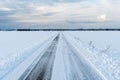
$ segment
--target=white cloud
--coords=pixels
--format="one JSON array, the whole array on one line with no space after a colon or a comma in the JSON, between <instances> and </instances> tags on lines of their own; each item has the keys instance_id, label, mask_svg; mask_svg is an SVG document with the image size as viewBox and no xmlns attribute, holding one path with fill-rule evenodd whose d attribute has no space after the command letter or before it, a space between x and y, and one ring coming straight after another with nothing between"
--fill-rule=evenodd
<instances>
[{"instance_id":1,"label":"white cloud","mask_svg":"<svg viewBox=\"0 0 120 80\"><path fill-rule=\"evenodd\" d=\"M105 14L101 14L103 15L97 16L98 21L101 21L102 22L107 20L107 15Z\"/></svg>"},{"instance_id":2,"label":"white cloud","mask_svg":"<svg viewBox=\"0 0 120 80\"><path fill-rule=\"evenodd\" d=\"M12 9L11 8L3 7L4 8L0 8L0 11L11 11Z\"/></svg>"},{"instance_id":3,"label":"white cloud","mask_svg":"<svg viewBox=\"0 0 120 80\"><path fill-rule=\"evenodd\" d=\"M109 1L107 0L101 0L101 3L104 5L108 5L109 3Z\"/></svg>"}]
</instances>

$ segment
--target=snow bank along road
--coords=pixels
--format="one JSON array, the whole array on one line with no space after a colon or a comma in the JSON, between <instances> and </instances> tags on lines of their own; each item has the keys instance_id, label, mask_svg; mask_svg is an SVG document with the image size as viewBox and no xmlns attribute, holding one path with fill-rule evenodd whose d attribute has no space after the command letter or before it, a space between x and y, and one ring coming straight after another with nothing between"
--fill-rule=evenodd
<instances>
[{"instance_id":1,"label":"snow bank along road","mask_svg":"<svg viewBox=\"0 0 120 80\"><path fill-rule=\"evenodd\" d=\"M97 70L91 62L87 60L83 53L84 53L84 51L80 49L78 51L75 45L71 42L70 38L67 38L71 36L68 36L63 33L60 33L56 35L50 40L48 40L48 44L46 43L42 44L45 45L41 51L41 49L37 51L37 52L30 56L31 57L27 62L27 60L25 61L21 64L15 69L3 78L2 80L107 80L101 73L101 72ZM22 70L20 74L18 71ZM22 66L24 65L28 66L26 67ZM25 70L22 71L23 67ZM29 60L33 60L34 61L29 61ZM15 76L15 75L19 75L20 76ZM26 64L29 63L29 65ZM17 74L16 74L17 72L19 73ZM35 56L36 54L36 58ZM80 50L82 51L79 51Z\"/></svg>"}]
</instances>

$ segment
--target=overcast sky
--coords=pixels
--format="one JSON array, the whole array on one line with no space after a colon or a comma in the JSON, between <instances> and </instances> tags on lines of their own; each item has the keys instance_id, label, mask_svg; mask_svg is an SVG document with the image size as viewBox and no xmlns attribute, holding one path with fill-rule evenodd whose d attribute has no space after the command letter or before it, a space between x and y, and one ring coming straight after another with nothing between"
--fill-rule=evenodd
<instances>
[{"instance_id":1,"label":"overcast sky","mask_svg":"<svg viewBox=\"0 0 120 80\"><path fill-rule=\"evenodd\" d=\"M83 23L87 24L92 23L111 22L118 22L119 25L120 19L120 0L0 0L0 23L4 23L23 22L43 23L45 24L52 23L64 24L68 23L73 24Z\"/></svg>"}]
</instances>

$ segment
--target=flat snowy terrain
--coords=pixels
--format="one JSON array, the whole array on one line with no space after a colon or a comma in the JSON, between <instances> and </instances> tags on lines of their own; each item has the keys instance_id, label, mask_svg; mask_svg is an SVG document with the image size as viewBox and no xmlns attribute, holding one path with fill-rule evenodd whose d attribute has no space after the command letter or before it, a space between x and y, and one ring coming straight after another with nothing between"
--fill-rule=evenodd
<instances>
[{"instance_id":1,"label":"flat snowy terrain","mask_svg":"<svg viewBox=\"0 0 120 80\"><path fill-rule=\"evenodd\" d=\"M106 32L98 31L100 32L84 31L85 32L80 31L76 32L72 31L66 32L43 32L45 31L37 32L15 32L17 31L10 32L6 32L2 31L4 32L0 32L0 80L120 80L120 60L120 56L119 52L120 52L119 48L120 42L119 44L120 38L120 32L111 32L113 31Z\"/></svg>"}]
</instances>

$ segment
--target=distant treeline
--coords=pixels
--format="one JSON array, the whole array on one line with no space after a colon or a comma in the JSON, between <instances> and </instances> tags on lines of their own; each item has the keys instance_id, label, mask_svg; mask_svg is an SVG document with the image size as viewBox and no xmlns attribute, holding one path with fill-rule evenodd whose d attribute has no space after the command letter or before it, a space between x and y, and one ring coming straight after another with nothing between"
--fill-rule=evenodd
<instances>
[{"instance_id":1,"label":"distant treeline","mask_svg":"<svg viewBox=\"0 0 120 80\"><path fill-rule=\"evenodd\" d=\"M0 31L120 31L120 29L0 29Z\"/></svg>"}]
</instances>

